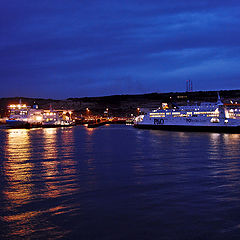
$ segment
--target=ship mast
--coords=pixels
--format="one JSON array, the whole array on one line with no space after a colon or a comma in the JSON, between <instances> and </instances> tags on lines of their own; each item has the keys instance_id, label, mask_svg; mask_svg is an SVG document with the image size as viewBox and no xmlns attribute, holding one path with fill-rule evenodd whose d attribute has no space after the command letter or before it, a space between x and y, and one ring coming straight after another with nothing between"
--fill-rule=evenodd
<instances>
[{"instance_id":1,"label":"ship mast","mask_svg":"<svg viewBox=\"0 0 240 240\"><path fill-rule=\"evenodd\" d=\"M218 96L218 99L216 104L218 105L219 117L220 122L224 122L226 117L225 115L225 111L223 102L221 100L219 92L217 92Z\"/></svg>"}]
</instances>

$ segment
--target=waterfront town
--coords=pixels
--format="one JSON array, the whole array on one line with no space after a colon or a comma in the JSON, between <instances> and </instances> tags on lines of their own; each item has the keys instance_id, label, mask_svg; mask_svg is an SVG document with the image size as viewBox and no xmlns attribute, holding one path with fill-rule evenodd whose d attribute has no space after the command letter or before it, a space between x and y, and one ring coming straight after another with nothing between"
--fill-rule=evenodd
<instances>
[{"instance_id":1,"label":"waterfront town","mask_svg":"<svg viewBox=\"0 0 240 240\"><path fill-rule=\"evenodd\" d=\"M2 124L6 123L15 124L13 121L17 114L24 118L28 118L28 122L23 127L36 127L69 126L82 124L86 124L90 127L95 127L110 123L133 123L134 118L141 114L145 114L151 110L159 108L162 104L166 104L171 108L176 105L180 105L188 103L194 103L203 101L214 102L216 101L217 92L213 91L187 92L175 93L155 93L139 95L117 95L101 97L69 98L65 100L42 99L18 97L12 98L0 98L0 116ZM237 105L240 100L240 90L231 90L229 91L220 91L221 97L225 104L233 104Z\"/></svg>"}]
</instances>

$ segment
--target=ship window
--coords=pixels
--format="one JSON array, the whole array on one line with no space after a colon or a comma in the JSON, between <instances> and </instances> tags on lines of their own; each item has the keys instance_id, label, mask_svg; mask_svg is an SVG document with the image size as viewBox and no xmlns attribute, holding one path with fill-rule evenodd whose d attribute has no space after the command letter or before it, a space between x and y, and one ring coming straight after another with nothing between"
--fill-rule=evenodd
<instances>
[{"instance_id":1,"label":"ship window","mask_svg":"<svg viewBox=\"0 0 240 240\"><path fill-rule=\"evenodd\" d=\"M150 113L150 117L165 117L165 113Z\"/></svg>"}]
</instances>

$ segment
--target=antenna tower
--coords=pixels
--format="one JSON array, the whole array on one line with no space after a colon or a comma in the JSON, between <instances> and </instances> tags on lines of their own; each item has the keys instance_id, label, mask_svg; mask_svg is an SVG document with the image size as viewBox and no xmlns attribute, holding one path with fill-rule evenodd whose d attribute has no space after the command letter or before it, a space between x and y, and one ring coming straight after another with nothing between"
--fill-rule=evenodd
<instances>
[{"instance_id":1,"label":"antenna tower","mask_svg":"<svg viewBox=\"0 0 240 240\"><path fill-rule=\"evenodd\" d=\"M192 92L193 91L193 87L192 82L191 80L186 80L186 92Z\"/></svg>"}]
</instances>

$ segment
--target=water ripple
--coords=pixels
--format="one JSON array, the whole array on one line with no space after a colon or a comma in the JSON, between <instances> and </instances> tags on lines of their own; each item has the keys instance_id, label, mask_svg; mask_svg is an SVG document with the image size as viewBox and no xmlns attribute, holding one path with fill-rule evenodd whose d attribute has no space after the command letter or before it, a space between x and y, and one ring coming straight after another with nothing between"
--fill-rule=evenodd
<instances>
[{"instance_id":1,"label":"water ripple","mask_svg":"<svg viewBox=\"0 0 240 240\"><path fill-rule=\"evenodd\" d=\"M2 226L0 231L2 239L34 238L41 239L54 239L58 238L75 239L160 239L195 239L237 239L240 234L239 222L240 202L240 154L239 150L240 134L195 133L152 131L135 129L129 126L116 126L103 127L91 130L84 127L43 129L0 129L0 155L1 159L0 168L1 197L0 208Z\"/></svg>"}]
</instances>

